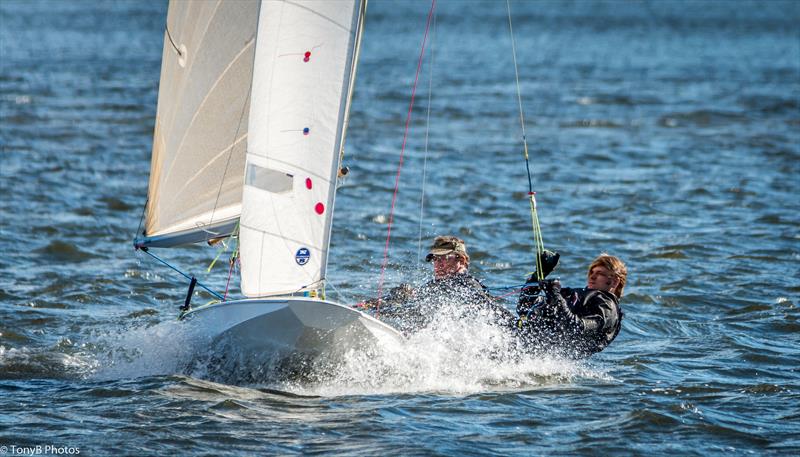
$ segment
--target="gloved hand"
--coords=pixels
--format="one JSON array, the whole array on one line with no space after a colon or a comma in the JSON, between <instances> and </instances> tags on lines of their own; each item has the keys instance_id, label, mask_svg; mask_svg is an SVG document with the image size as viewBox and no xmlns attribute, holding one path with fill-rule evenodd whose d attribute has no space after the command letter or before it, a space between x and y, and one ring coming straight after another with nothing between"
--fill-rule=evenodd
<instances>
[{"instance_id":1,"label":"gloved hand","mask_svg":"<svg viewBox=\"0 0 800 457\"><path fill-rule=\"evenodd\" d=\"M554 251L544 250L540 256L540 261L542 268L543 278L547 277L556 267L560 258L560 254ZM539 273L535 272L528 278L527 283L538 282L538 274Z\"/></svg>"},{"instance_id":2,"label":"gloved hand","mask_svg":"<svg viewBox=\"0 0 800 457\"><path fill-rule=\"evenodd\" d=\"M543 288L545 292L546 297L550 300L550 299L559 295L561 290L561 285L559 279L551 279L542 281Z\"/></svg>"},{"instance_id":3,"label":"gloved hand","mask_svg":"<svg viewBox=\"0 0 800 457\"><path fill-rule=\"evenodd\" d=\"M416 292L409 284L403 283L398 286L390 290L389 292L379 299L375 298L368 299L353 306L355 308L365 310L374 310L385 305L400 305L412 299Z\"/></svg>"},{"instance_id":4,"label":"gloved hand","mask_svg":"<svg viewBox=\"0 0 800 457\"><path fill-rule=\"evenodd\" d=\"M532 284L521 289L518 300L517 309L517 313L521 316L528 313L536 304L539 297L540 299L538 284Z\"/></svg>"},{"instance_id":5,"label":"gloved hand","mask_svg":"<svg viewBox=\"0 0 800 457\"><path fill-rule=\"evenodd\" d=\"M401 283L400 285L390 290L388 294L384 298L388 301L392 301L403 302L412 299L415 295L416 291L407 283Z\"/></svg>"},{"instance_id":6,"label":"gloved hand","mask_svg":"<svg viewBox=\"0 0 800 457\"><path fill-rule=\"evenodd\" d=\"M382 302L382 301L375 298L371 298L373 299L368 299L362 302L359 302L351 307L362 310L373 310L377 308L378 304Z\"/></svg>"}]
</instances>

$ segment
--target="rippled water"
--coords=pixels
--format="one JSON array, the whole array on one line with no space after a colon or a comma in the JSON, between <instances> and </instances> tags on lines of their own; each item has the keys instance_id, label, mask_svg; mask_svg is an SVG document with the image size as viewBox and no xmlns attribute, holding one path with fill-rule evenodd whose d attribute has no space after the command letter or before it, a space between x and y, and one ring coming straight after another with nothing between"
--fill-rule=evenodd
<instances>
[{"instance_id":1,"label":"rippled water","mask_svg":"<svg viewBox=\"0 0 800 457\"><path fill-rule=\"evenodd\" d=\"M622 333L609 349L585 362L487 358L486 347L505 343L478 322L443 322L440 329L416 335L402 351L390 348L368 358L357 353L333 374L308 383L266 379L256 383L223 384L201 366L186 370L186 361L202 351L174 319L186 282L147 258L138 258L131 246L145 200L166 6L157 2L0 2L0 131L2 187L0 235L0 446L79 447L81 454L273 454L326 452L353 454L755 454L794 455L800 452L800 198L800 4L793 2L516 2L512 3L527 131L546 247L562 252L559 275L567 285L580 285L586 265L601 250L617 254L629 264ZM475 272L490 288L518 284L531 268L531 240L512 61L504 3L439 1L430 62L424 66L401 179L387 283L423 277L425 266L417 261L423 163L427 175L422 228L424 243L436 234L455 233L467 239ZM330 270L333 297L348 302L376 291L406 111L429 3L370 1L346 152L352 173L338 193ZM201 275L216 252L200 248L161 252L173 263ZM226 271L219 266L202 280L224 289ZM427 162L425 151L428 86L432 87Z\"/></svg>"}]
</instances>

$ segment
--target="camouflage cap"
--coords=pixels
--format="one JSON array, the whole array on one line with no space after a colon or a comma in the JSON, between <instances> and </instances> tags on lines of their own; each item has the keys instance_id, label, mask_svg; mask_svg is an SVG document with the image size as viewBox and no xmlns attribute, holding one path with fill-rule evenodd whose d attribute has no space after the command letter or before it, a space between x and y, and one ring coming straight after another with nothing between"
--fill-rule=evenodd
<instances>
[{"instance_id":1,"label":"camouflage cap","mask_svg":"<svg viewBox=\"0 0 800 457\"><path fill-rule=\"evenodd\" d=\"M462 256L469 263L469 256L466 250L465 242L459 238L454 236L440 236L435 238L435 239L426 258L428 262L432 261L435 256L441 256L453 253Z\"/></svg>"}]
</instances>

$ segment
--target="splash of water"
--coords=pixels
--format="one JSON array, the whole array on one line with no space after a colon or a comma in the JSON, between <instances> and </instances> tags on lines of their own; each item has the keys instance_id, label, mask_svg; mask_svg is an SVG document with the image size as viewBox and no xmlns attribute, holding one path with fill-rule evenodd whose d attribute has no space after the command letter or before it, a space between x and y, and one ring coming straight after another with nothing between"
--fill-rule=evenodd
<instances>
[{"instance_id":1,"label":"splash of water","mask_svg":"<svg viewBox=\"0 0 800 457\"><path fill-rule=\"evenodd\" d=\"M519 352L512 336L495 325L479 319L470 321L444 318L409 337L403 346L383 344L360 351L352 350L334 367L328 367L327 375L310 383L284 382L269 387L304 395L321 395L325 396L429 392L434 393L466 394L492 390L514 390L556 383L568 382L575 377L604 377L603 373L593 370L586 363L544 356L537 357Z\"/></svg>"},{"instance_id":2,"label":"splash of water","mask_svg":"<svg viewBox=\"0 0 800 457\"><path fill-rule=\"evenodd\" d=\"M98 367L92 374L93 378L103 380L177 374L185 372L191 361L199 351L204 351L209 343L204 336L192 332L182 323L176 320L170 320L153 325L124 328L97 336L95 343L95 356L98 361Z\"/></svg>"},{"instance_id":3,"label":"splash of water","mask_svg":"<svg viewBox=\"0 0 800 457\"><path fill-rule=\"evenodd\" d=\"M483 391L516 390L569 382L576 377L602 378L606 375L584 362L532 354L520 350L513 335L491 321L490 316L476 315L466 319L453 312L443 312L427 326L412 334L400 346L394 341L382 341L329 358L310 359L299 356L280 359L267 354L247 354L228 341L193 332L193 328L175 320L121 329L97 336L93 342L94 360L91 377L100 380L179 374L226 384L278 390L295 394L333 396L429 392L434 393L468 394Z\"/></svg>"}]
</instances>

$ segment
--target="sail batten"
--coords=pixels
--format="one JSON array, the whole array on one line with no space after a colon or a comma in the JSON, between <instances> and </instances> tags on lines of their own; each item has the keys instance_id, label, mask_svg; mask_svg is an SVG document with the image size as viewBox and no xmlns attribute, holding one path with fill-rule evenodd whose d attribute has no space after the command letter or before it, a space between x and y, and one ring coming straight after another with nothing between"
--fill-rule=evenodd
<instances>
[{"instance_id":1,"label":"sail batten","mask_svg":"<svg viewBox=\"0 0 800 457\"><path fill-rule=\"evenodd\" d=\"M272 175L281 182L266 184L254 174L250 182L246 178L243 188L240 240L242 291L245 296L254 297L300 292L319 287L325 277L337 173L353 79L364 4L358 0L331 0L327 1L271 1L262 3L259 17L249 121L247 164L264 169L262 176Z\"/></svg>"}]
</instances>

